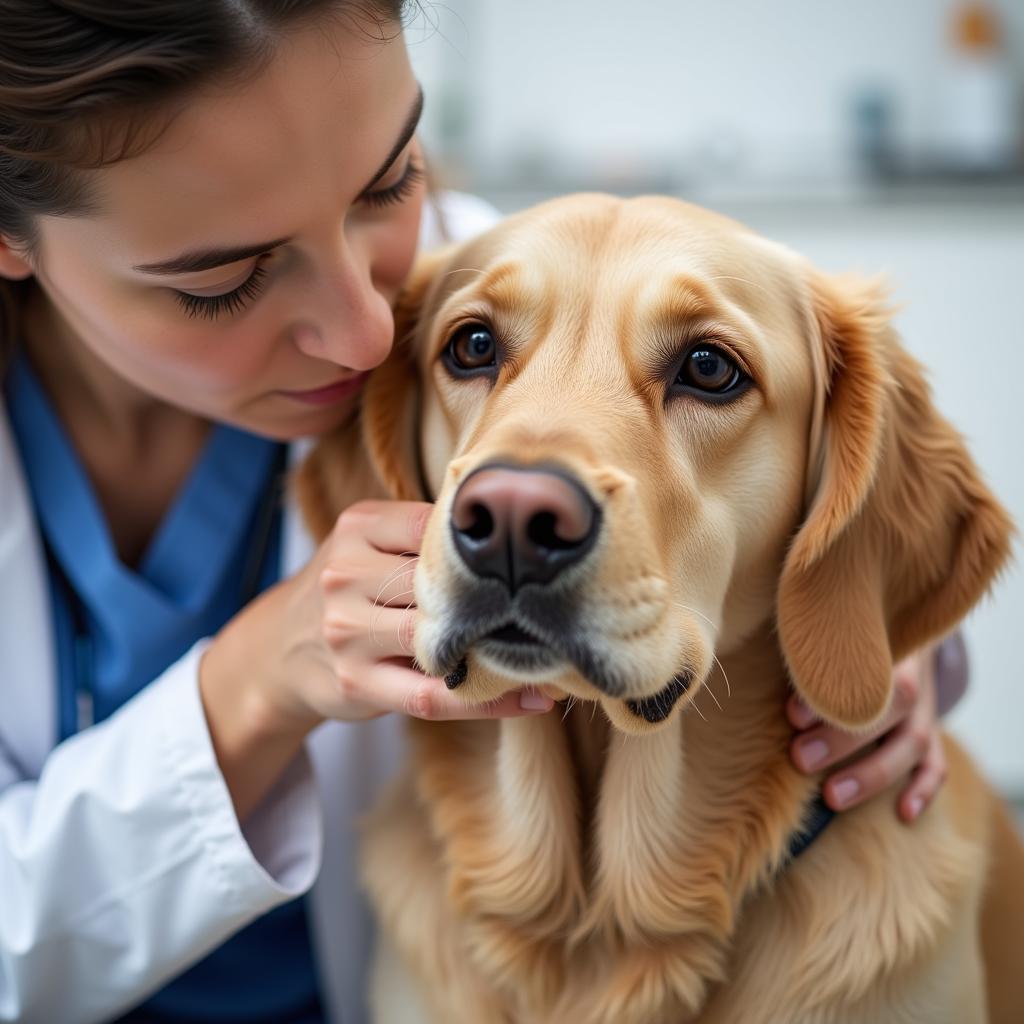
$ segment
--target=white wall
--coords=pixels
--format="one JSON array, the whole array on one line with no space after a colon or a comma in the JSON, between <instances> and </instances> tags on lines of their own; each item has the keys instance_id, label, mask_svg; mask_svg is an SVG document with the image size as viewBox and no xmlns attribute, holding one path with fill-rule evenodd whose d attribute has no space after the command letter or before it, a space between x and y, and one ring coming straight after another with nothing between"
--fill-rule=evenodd
<instances>
[{"instance_id":1,"label":"white wall","mask_svg":"<svg viewBox=\"0 0 1024 1024\"><path fill-rule=\"evenodd\" d=\"M948 48L948 14L955 0L859 0L855 3L814 0L644 0L601 4L588 0L451 0L445 5L428 5L439 30L413 49L432 83L457 83L463 87L470 159L494 177L543 156L585 175L633 164L669 164L690 175L737 173L763 175L842 172L851 141L850 107L853 96L866 85L891 89L901 135L911 151L922 149L937 133ZM1024 40L1024 2L996 0L1020 87ZM439 141L438 108L451 89L436 89L434 111L428 112L427 137Z\"/></svg>"}]
</instances>

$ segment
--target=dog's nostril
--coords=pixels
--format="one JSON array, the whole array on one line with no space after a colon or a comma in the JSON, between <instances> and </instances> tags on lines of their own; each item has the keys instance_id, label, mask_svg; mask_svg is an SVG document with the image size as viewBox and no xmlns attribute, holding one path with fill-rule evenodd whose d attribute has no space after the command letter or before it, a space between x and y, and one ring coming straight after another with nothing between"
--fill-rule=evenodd
<instances>
[{"instance_id":1,"label":"dog's nostril","mask_svg":"<svg viewBox=\"0 0 1024 1024\"><path fill-rule=\"evenodd\" d=\"M530 518L526 528L526 533L528 540L539 548L550 550L566 550L576 547L581 541L559 535L559 522L557 516L550 512L540 512Z\"/></svg>"},{"instance_id":2,"label":"dog's nostril","mask_svg":"<svg viewBox=\"0 0 1024 1024\"><path fill-rule=\"evenodd\" d=\"M489 509L481 503L474 503L468 507L462 510L460 515L455 517L454 526L464 535L468 538L475 541L484 541L494 533L495 524L494 519Z\"/></svg>"}]
</instances>

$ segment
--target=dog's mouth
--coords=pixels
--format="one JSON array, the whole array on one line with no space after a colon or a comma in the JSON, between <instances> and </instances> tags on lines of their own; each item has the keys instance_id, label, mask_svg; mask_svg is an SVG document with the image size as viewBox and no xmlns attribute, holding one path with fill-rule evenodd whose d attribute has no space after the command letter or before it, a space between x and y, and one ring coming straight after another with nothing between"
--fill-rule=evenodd
<instances>
[{"instance_id":1,"label":"dog's mouth","mask_svg":"<svg viewBox=\"0 0 1024 1024\"><path fill-rule=\"evenodd\" d=\"M479 656L495 670L521 682L528 682L533 675L551 678L563 671L575 670L603 692L616 695L621 691L621 683L593 653L584 631L579 628L575 616L563 606L556 611L554 605L535 608L510 607L494 608L481 603L461 616L454 616L435 653L435 662L452 690L467 678L466 662L470 653Z\"/></svg>"},{"instance_id":2,"label":"dog's mouth","mask_svg":"<svg viewBox=\"0 0 1024 1024\"><path fill-rule=\"evenodd\" d=\"M519 674L532 671L545 672L562 665L573 668L592 685L605 694L622 700L622 684L608 673L607 666L594 656L589 646L571 630L556 634L520 620L507 620L478 633L471 639L463 632L460 654L455 655L449 646L448 671L444 673L446 685L454 691L468 679L468 654L476 651L490 661ZM623 704L630 714L652 725L665 721L692 684L694 676L688 669L673 677L660 691L646 697L623 699Z\"/></svg>"},{"instance_id":3,"label":"dog's mouth","mask_svg":"<svg viewBox=\"0 0 1024 1024\"><path fill-rule=\"evenodd\" d=\"M503 644L534 646L543 645L542 641L528 633L517 624L510 622L486 634L482 639L496 641Z\"/></svg>"},{"instance_id":4,"label":"dog's mouth","mask_svg":"<svg viewBox=\"0 0 1024 1024\"><path fill-rule=\"evenodd\" d=\"M555 642L555 638L543 631L531 628L529 624L510 620L480 635L469 648L477 651L493 664L504 667L520 677L531 673L548 674L559 666L572 661L571 652Z\"/></svg>"}]
</instances>

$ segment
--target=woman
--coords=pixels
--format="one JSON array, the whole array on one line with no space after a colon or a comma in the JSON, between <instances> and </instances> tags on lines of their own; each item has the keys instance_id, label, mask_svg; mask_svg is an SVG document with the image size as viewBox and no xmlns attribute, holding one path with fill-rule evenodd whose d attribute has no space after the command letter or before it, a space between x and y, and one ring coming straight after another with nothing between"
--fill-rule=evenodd
<instances>
[{"instance_id":1,"label":"woman","mask_svg":"<svg viewBox=\"0 0 1024 1024\"><path fill-rule=\"evenodd\" d=\"M430 718L544 713L552 703L539 694L509 695L498 706L468 710L411 667L409 582L428 505L364 502L342 515L330 539L314 553L275 498L289 443L330 429L350 414L366 373L385 358L392 342L391 308L414 257L424 193L422 157L414 135L422 100L401 39L401 0L146 0L124 5L95 0L0 0L0 275L3 279L4 408L0 408L0 809L0 1019L27 1021L359 1021L368 939L354 880L352 819L369 804L400 751L398 711ZM929 655L899 667L901 700L876 736L845 737L791 704L795 762L814 771L865 747L872 751L826 783L828 802L848 807L912 771L899 808L907 820L934 795L942 775ZM448 197L446 213L457 235L483 226L478 207Z\"/></svg>"}]
</instances>

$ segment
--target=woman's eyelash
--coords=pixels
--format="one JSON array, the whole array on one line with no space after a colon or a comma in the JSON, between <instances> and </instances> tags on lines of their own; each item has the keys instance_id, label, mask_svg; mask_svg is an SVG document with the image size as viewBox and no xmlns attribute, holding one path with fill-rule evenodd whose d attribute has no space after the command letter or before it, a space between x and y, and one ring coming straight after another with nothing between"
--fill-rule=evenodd
<instances>
[{"instance_id":1,"label":"woman's eyelash","mask_svg":"<svg viewBox=\"0 0 1024 1024\"><path fill-rule=\"evenodd\" d=\"M210 296L199 296L179 291L174 291L174 296L189 318L204 317L208 319L214 319L224 313L235 313L242 309L249 302L258 296L262 290L267 270L263 264L257 263L249 277L240 285L232 291L220 295Z\"/></svg>"},{"instance_id":2,"label":"woman's eyelash","mask_svg":"<svg viewBox=\"0 0 1024 1024\"><path fill-rule=\"evenodd\" d=\"M395 184L385 189L363 194L362 201L368 205L377 208L400 202L409 196L424 177L424 168L410 159L405 172L400 180Z\"/></svg>"}]
</instances>

